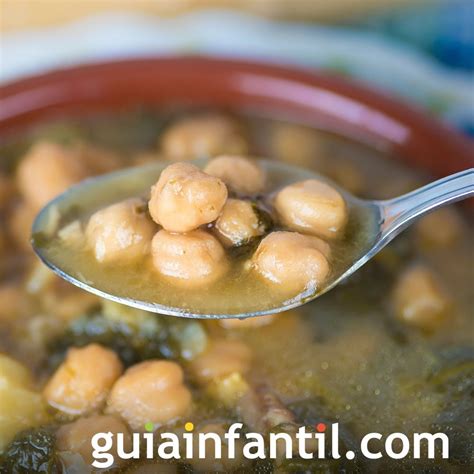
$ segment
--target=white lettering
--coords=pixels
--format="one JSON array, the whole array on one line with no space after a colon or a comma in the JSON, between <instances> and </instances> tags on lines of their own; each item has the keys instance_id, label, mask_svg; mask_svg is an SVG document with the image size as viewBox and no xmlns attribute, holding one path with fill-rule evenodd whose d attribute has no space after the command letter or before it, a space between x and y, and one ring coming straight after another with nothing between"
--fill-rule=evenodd
<instances>
[{"instance_id":1,"label":"white lettering","mask_svg":"<svg viewBox=\"0 0 474 474\"><path fill-rule=\"evenodd\" d=\"M422 440L426 440L428 448L428 459L435 459L435 445L436 439L440 439L442 444L442 459L449 459L449 439L447 435L443 433L438 433L434 434L428 433L414 433L413 440L413 446L414 458L419 460L420 456L421 444Z\"/></svg>"},{"instance_id":2,"label":"white lettering","mask_svg":"<svg viewBox=\"0 0 474 474\"><path fill-rule=\"evenodd\" d=\"M132 448L131 452L127 453L125 451L124 433L117 433L117 454L119 458L124 459L139 459L140 455L140 433L133 433L132 438Z\"/></svg>"},{"instance_id":3,"label":"white lettering","mask_svg":"<svg viewBox=\"0 0 474 474\"><path fill-rule=\"evenodd\" d=\"M177 435L173 433L162 433L161 436L162 439L169 439L169 441L161 442L158 446L157 452L159 457L165 460L176 459L180 459L179 446L179 439Z\"/></svg>"},{"instance_id":4,"label":"white lettering","mask_svg":"<svg viewBox=\"0 0 474 474\"><path fill-rule=\"evenodd\" d=\"M334 423L332 424L331 435L331 454L334 459L340 459L339 448L339 427L338 423Z\"/></svg>"},{"instance_id":5,"label":"white lettering","mask_svg":"<svg viewBox=\"0 0 474 474\"><path fill-rule=\"evenodd\" d=\"M109 452L113 445L113 435L110 431L106 433L98 433L93 436L91 440L91 444L93 449L92 455L94 459L91 466L98 468L107 468L111 467L114 463L114 456Z\"/></svg>"},{"instance_id":6,"label":"white lettering","mask_svg":"<svg viewBox=\"0 0 474 474\"><path fill-rule=\"evenodd\" d=\"M229 427L228 431L224 434L224 438L228 440L228 458L230 459L234 459L235 457L235 441L240 438L240 433L237 433L237 429L238 430L242 429L243 425L242 423L234 423Z\"/></svg>"},{"instance_id":7,"label":"white lettering","mask_svg":"<svg viewBox=\"0 0 474 474\"><path fill-rule=\"evenodd\" d=\"M199 453L198 455L199 459L205 459L208 457L214 459L222 459L222 441L219 435L215 433L199 433ZM212 456L206 455L206 442L209 438L214 441L214 452Z\"/></svg>"},{"instance_id":8,"label":"white lettering","mask_svg":"<svg viewBox=\"0 0 474 474\"><path fill-rule=\"evenodd\" d=\"M306 451L306 440L310 440L312 437L312 433L307 433L306 430L305 426L301 426L303 427L300 427L296 435L296 439L298 440L298 448L299 456L303 459L313 459L313 454Z\"/></svg>"},{"instance_id":9,"label":"white lettering","mask_svg":"<svg viewBox=\"0 0 474 474\"><path fill-rule=\"evenodd\" d=\"M262 435L258 433L249 433L245 435L247 440L254 439L254 441L246 442L243 449L243 453L244 457L251 460L258 459L265 459L265 441ZM255 448L255 453L251 451Z\"/></svg>"},{"instance_id":10,"label":"white lettering","mask_svg":"<svg viewBox=\"0 0 474 474\"><path fill-rule=\"evenodd\" d=\"M270 459L275 459L280 456L278 456L278 452L280 451L278 443L280 440L284 441L285 451L285 459L293 459L293 441L291 436L287 433L270 433L270 439L269 437L270 445L270 456L269 454Z\"/></svg>"},{"instance_id":11,"label":"white lettering","mask_svg":"<svg viewBox=\"0 0 474 474\"><path fill-rule=\"evenodd\" d=\"M410 444L409 440L407 436L401 433L391 433L387 438L385 442L385 450L389 457L393 459L404 459L409 452L410 448ZM394 443L396 440L400 440L402 445L401 449L398 453L394 451Z\"/></svg>"},{"instance_id":12,"label":"white lettering","mask_svg":"<svg viewBox=\"0 0 474 474\"><path fill-rule=\"evenodd\" d=\"M378 459L382 457L382 454L379 452L373 452L368 449L368 445L369 443L372 439L376 439L380 440L383 436L379 433L370 433L363 437L361 441L361 451L364 457L368 459Z\"/></svg>"}]
</instances>

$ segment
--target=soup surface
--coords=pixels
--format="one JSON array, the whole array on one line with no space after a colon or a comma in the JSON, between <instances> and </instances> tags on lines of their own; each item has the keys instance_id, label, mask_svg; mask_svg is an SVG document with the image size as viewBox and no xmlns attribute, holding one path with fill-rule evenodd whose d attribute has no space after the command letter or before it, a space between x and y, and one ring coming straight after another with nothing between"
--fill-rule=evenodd
<instances>
[{"instance_id":1,"label":"soup surface","mask_svg":"<svg viewBox=\"0 0 474 474\"><path fill-rule=\"evenodd\" d=\"M49 199L86 177L162 159L179 162L228 154L264 157L313 169L359 197L383 199L398 195L426 182L430 178L377 151L318 129L247 113L235 117L221 111L183 110L179 112L132 111L110 117L72 119L46 124L1 144L0 181L0 472L89 472L92 459L91 436L98 432L122 433L129 443L132 432L174 432L181 437L186 422L194 423L194 431L223 433L232 422L241 421L247 431L295 433L299 426L339 423L341 451L354 450L355 460L337 459L329 449L327 460L282 459L270 460L223 459L153 460L115 460L114 470L121 472L399 472L404 469L425 472L467 472L472 470L472 445L474 358L472 311L472 228L460 208L446 208L423 218L342 285L313 302L286 313L245 320L206 321L177 319L112 304L63 282L36 260L29 243L32 218ZM387 456L369 462L359 452L360 439L368 432L389 433L444 432L450 437L450 459L414 459L413 452L397 462ZM236 282L215 292L192 290L188 303L216 307L216 298L239 307L243 286ZM110 269L111 283L127 277L120 266ZM71 262L93 272L92 260ZM138 267L135 280L148 270ZM263 288L257 299L265 300ZM385 449L376 443L373 450Z\"/></svg>"}]
</instances>

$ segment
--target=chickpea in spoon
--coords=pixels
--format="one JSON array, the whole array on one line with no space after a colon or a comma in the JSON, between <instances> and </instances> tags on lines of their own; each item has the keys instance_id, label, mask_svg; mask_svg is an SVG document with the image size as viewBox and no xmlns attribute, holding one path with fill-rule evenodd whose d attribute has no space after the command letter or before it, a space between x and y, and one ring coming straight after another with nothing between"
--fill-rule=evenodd
<instances>
[{"instance_id":1,"label":"chickpea in spoon","mask_svg":"<svg viewBox=\"0 0 474 474\"><path fill-rule=\"evenodd\" d=\"M316 179L296 180L284 170L275 169L265 162L244 156L222 155L198 165L191 162L177 162L153 169L154 179L150 170L132 181L131 189L116 197L119 186L112 183L78 199L82 204L79 218L70 219L61 209L62 218L55 225L49 244L40 248L67 273L72 273L81 281L109 293L162 304L189 312L204 314L237 314L277 308L286 301L295 301L318 291L325 283L331 272L332 250L343 238L348 220L349 209L342 195L332 186ZM305 228L300 224L307 212L306 206L311 208Z\"/></svg>"},{"instance_id":2,"label":"chickpea in spoon","mask_svg":"<svg viewBox=\"0 0 474 474\"><path fill-rule=\"evenodd\" d=\"M403 203L413 204L415 193L390 201L360 201L314 173L279 163L240 156L219 156L207 161L164 163L160 162L95 178L73 188L50 203L39 215L34 226L33 242L38 255L57 273L81 287L107 298L150 311L189 317L243 317L275 313L295 307L325 292L364 263L394 237L414 216L403 210Z\"/></svg>"},{"instance_id":3,"label":"chickpea in spoon","mask_svg":"<svg viewBox=\"0 0 474 474\"><path fill-rule=\"evenodd\" d=\"M227 199L228 194L225 182L217 177L202 171L190 164L177 163L167 167L161 174L157 184L153 186L148 206L152 219L163 227L152 240L152 257L154 267L162 276L188 288L225 279L232 265L239 265L236 261L232 262L231 250L225 251L221 241L229 248L248 245L255 239L263 238L254 253L248 248L248 260L243 263L242 271L260 276L271 286L275 286L274 291L290 297L294 297L308 290L315 291L323 284L329 272L329 245L315 237L304 236L295 231L272 232L260 221L258 205L254 199ZM232 174L232 170L241 165L242 157L229 158L219 166L214 165L220 158L211 160L206 169L224 177L228 176L236 193L262 190L264 172L255 164L249 162L247 166L255 171L253 175ZM343 214L346 221L345 203L339 193L328 186L322 191L318 188L309 192L314 201L313 206L321 209L313 211L331 222L330 215L338 207L337 214ZM289 209L281 208L282 219L292 220L292 210L298 207L289 205ZM285 202L289 199L280 196L287 191L288 186L279 191L276 197L277 202ZM331 232L329 224L326 229L323 222L315 231ZM323 194L329 190L333 191L328 200ZM329 210L323 208L323 203L333 207ZM294 251L299 252L294 262ZM206 229L199 227L208 225Z\"/></svg>"}]
</instances>

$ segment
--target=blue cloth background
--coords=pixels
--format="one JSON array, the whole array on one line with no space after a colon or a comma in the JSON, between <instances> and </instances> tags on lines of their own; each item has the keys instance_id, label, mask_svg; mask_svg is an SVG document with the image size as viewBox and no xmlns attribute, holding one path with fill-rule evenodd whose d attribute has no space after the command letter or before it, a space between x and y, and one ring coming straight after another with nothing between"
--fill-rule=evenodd
<instances>
[{"instance_id":1,"label":"blue cloth background","mask_svg":"<svg viewBox=\"0 0 474 474\"><path fill-rule=\"evenodd\" d=\"M362 22L361 27L380 32L391 37L407 42L421 49L448 66L471 72L474 72L474 0L453 0L431 6L419 6L369 18L366 22Z\"/></svg>"},{"instance_id":2,"label":"blue cloth background","mask_svg":"<svg viewBox=\"0 0 474 474\"><path fill-rule=\"evenodd\" d=\"M192 53L288 63L324 69L351 77L425 108L431 114L474 137L474 0L446 0L441 3L407 8L352 21L343 25L325 26L312 23L276 22L245 14L221 10L200 11L175 18L162 19L116 11L91 17L66 25L40 30L13 33L3 36L0 75L0 82L6 82L29 75L88 62L154 55Z\"/></svg>"}]
</instances>

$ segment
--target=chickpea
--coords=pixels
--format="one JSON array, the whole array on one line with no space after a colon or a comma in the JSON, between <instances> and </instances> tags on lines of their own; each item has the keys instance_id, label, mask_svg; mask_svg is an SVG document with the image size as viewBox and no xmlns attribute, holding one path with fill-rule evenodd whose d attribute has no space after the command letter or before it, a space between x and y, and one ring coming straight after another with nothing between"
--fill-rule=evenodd
<instances>
[{"instance_id":1,"label":"chickpea","mask_svg":"<svg viewBox=\"0 0 474 474\"><path fill-rule=\"evenodd\" d=\"M28 369L13 359L5 355L0 354L0 451L1 453L19 431L47 423L49 419L44 402L40 394L33 390L33 377Z\"/></svg>"},{"instance_id":2,"label":"chickpea","mask_svg":"<svg viewBox=\"0 0 474 474\"><path fill-rule=\"evenodd\" d=\"M79 143L81 144L76 145L72 151L77 154L77 159L84 167L88 175L96 175L110 172L115 170L122 166L120 156L110 150L93 146L89 144Z\"/></svg>"},{"instance_id":3,"label":"chickpea","mask_svg":"<svg viewBox=\"0 0 474 474\"><path fill-rule=\"evenodd\" d=\"M152 423L158 425L165 424L185 415L191 404L191 394L183 382L183 371L177 363L164 360L150 360L138 364L128 369L125 373L114 385L108 399L108 411L120 415L129 425L133 430L143 430L145 423Z\"/></svg>"},{"instance_id":4,"label":"chickpea","mask_svg":"<svg viewBox=\"0 0 474 474\"><path fill-rule=\"evenodd\" d=\"M0 389L7 386L12 387L18 387L27 389L31 389L33 386L33 377L29 370L19 362L8 356L0 353Z\"/></svg>"},{"instance_id":5,"label":"chickpea","mask_svg":"<svg viewBox=\"0 0 474 474\"><path fill-rule=\"evenodd\" d=\"M330 268L328 261L330 249L327 243L314 236L307 236L294 232L272 232L261 241L253 257L254 266L259 273L270 282L281 286L285 293L292 294L298 294L306 290L319 288L324 282L329 274Z\"/></svg>"},{"instance_id":6,"label":"chickpea","mask_svg":"<svg viewBox=\"0 0 474 474\"><path fill-rule=\"evenodd\" d=\"M6 233L2 227L0 227L0 257L1 259L6 252L7 250L7 238ZM4 226L3 225L3 223L0 219L0 225Z\"/></svg>"},{"instance_id":7,"label":"chickpea","mask_svg":"<svg viewBox=\"0 0 474 474\"><path fill-rule=\"evenodd\" d=\"M51 406L68 414L75 415L81 415L99 409L105 400L109 391L122 372L123 367L117 355L112 351L97 344L90 344L82 348L70 348L65 360L52 376L44 388L43 395Z\"/></svg>"},{"instance_id":8,"label":"chickpea","mask_svg":"<svg viewBox=\"0 0 474 474\"><path fill-rule=\"evenodd\" d=\"M221 403L228 408L235 408L240 400L249 390L249 384L240 372L232 372L230 374L220 377L214 379L206 385L206 393L214 399Z\"/></svg>"},{"instance_id":9,"label":"chickpea","mask_svg":"<svg viewBox=\"0 0 474 474\"><path fill-rule=\"evenodd\" d=\"M396 317L404 323L418 328L423 330L430 331L436 329L445 319L449 305L449 300L432 272L424 266L419 265L408 269L400 276L395 288L393 296L393 303Z\"/></svg>"},{"instance_id":10,"label":"chickpea","mask_svg":"<svg viewBox=\"0 0 474 474\"><path fill-rule=\"evenodd\" d=\"M163 170L157 183L152 187L149 208L150 214L155 222L162 225L167 230L173 232L188 232L217 219L227 199L227 188L222 181L203 172L193 165L188 163L175 163Z\"/></svg>"},{"instance_id":11,"label":"chickpea","mask_svg":"<svg viewBox=\"0 0 474 474\"><path fill-rule=\"evenodd\" d=\"M214 282L224 274L228 267L224 250L218 240L204 230L197 230L184 234L174 234L161 229L152 240L152 254L154 266L158 272L167 277L172 278L175 282L190 286L197 286Z\"/></svg>"},{"instance_id":12,"label":"chickpea","mask_svg":"<svg viewBox=\"0 0 474 474\"><path fill-rule=\"evenodd\" d=\"M239 246L247 243L253 238L265 234L265 225L260 218L251 202L242 200L232 199L228 199L220 215L215 224L215 228L217 232L217 236L226 247L235 246Z\"/></svg>"},{"instance_id":13,"label":"chickpea","mask_svg":"<svg viewBox=\"0 0 474 474\"><path fill-rule=\"evenodd\" d=\"M266 174L259 164L255 161L245 157L224 155L211 159L204 169L205 172L222 180L229 188L235 192L245 194L255 194L260 192L265 188Z\"/></svg>"},{"instance_id":14,"label":"chickpea","mask_svg":"<svg viewBox=\"0 0 474 474\"><path fill-rule=\"evenodd\" d=\"M127 453L132 446L130 433L126 425L119 419L110 415L91 415L93 416L81 418L71 423L61 426L56 433L56 445L59 451L66 451L79 454L87 465L91 465L94 460L93 453L93 448L91 442L93 436L97 433L111 432L114 436L121 432L124 436L124 449ZM114 456L114 464L110 467L114 469L125 462L117 456L117 445L114 443L110 453Z\"/></svg>"},{"instance_id":15,"label":"chickpea","mask_svg":"<svg viewBox=\"0 0 474 474\"><path fill-rule=\"evenodd\" d=\"M75 220L65 226L58 231L58 237L65 242L70 244L75 245L79 244L84 241L85 236L82 224L79 220Z\"/></svg>"},{"instance_id":16,"label":"chickpea","mask_svg":"<svg viewBox=\"0 0 474 474\"><path fill-rule=\"evenodd\" d=\"M325 140L321 134L313 129L299 125L285 123L276 125L273 131L271 139L271 145L275 156L280 160L288 163L302 166L311 169L320 169L326 160Z\"/></svg>"},{"instance_id":17,"label":"chickpea","mask_svg":"<svg viewBox=\"0 0 474 474\"><path fill-rule=\"evenodd\" d=\"M85 314L90 311L99 304L100 298L94 295L66 284L64 282L56 280L54 287L41 294L42 304L47 313L53 316L56 323L71 321L76 318L80 314Z\"/></svg>"},{"instance_id":18,"label":"chickpea","mask_svg":"<svg viewBox=\"0 0 474 474\"><path fill-rule=\"evenodd\" d=\"M74 152L54 143L44 142L39 142L34 145L20 162L16 174L17 185L21 193L30 206L36 210L40 209L49 201L75 183L85 178L87 174L86 171Z\"/></svg>"},{"instance_id":19,"label":"chickpea","mask_svg":"<svg viewBox=\"0 0 474 474\"><path fill-rule=\"evenodd\" d=\"M25 283L24 287L27 293L31 294L42 295L50 289L58 280L55 274L39 260L35 260L32 264L26 276Z\"/></svg>"},{"instance_id":20,"label":"chickpea","mask_svg":"<svg viewBox=\"0 0 474 474\"><path fill-rule=\"evenodd\" d=\"M417 240L420 246L425 249L434 249L452 246L458 243L465 231L464 224L461 217L454 208L445 207L429 214L418 221L415 226L415 231Z\"/></svg>"},{"instance_id":21,"label":"chickpea","mask_svg":"<svg viewBox=\"0 0 474 474\"><path fill-rule=\"evenodd\" d=\"M31 246L30 241L32 224L37 213L36 210L26 203L21 201L17 206L13 208L8 219L8 232L11 239L16 245L19 248L23 250L31 250Z\"/></svg>"},{"instance_id":22,"label":"chickpea","mask_svg":"<svg viewBox=\"0 0 474 474\"><path fill-rule=\"evenodd\" d=\"M60 321L52 314L35 314L35 315L23 321L22 328L21 328L23 337L27 342L25 345L25 352L41 359L46 350L48 344L52 341L60 337L66 329L64 323Z\"/></svg>"},{"instance_id":23,"label":"chickpea","mask_svg":"<svg viewBox=\"0 0 474 474\"><path fill-rule=\"evenodd\" d=\"M350 161L343 161L341 160L337 162L330 161L325 168L324 173L337 183L344 189L355 195L360 195L366 187L363 174L359 170L355 163Z\"/></svg>"},{"instance_id":24,"label":"chickpea","mask_svg":"<svg viewBox=\"0 0 474 474\"><path fill-rule=\"evenodd\" d=\"M219 154L226 153L245 154L248 150L248 144L246 139L238 122L230 118L216 114L207 114L203 115L181 119L166 130L161 137L161 148L166 157L172 160L187 160L202 157L211 157Z\"/></svg>"},{"instance_id":25,"label":"chickpea","mask_svg":"<svg viewBox=\"0 0 474 474\"><path fill-rule=\"evenodd\" d=\"M27 298L23 289L17 285L9 284L0 285L0 324L4 324L15 321L18 317L28 309L28 305Z\"/></svg>"},{"instance_id":26,"label":"chickpea","mask_svg":"<svg viewBox=\"0 0 474 474\"><path fill-rule=\"evenodd\" d=\"M117 203L98 211L92 215L86 227L86 241L93 250L96 260L100 262L109 262L126 259L130 260L139 258L149 252L151 240L156 230L156 226L148 217L142 201L137 198L133 198Z\"/></svg>"},{"instance_id":27,"label":"chickpea","mask_svg":"<svg viewBox=\"0 0 474 474\"><path fill-rule=\"evenodd\" d=\"M386 177L380 177L380 182L378 186L370 188L370 197L373 199L388 199L403 195L416 189L427 183L412 176L407 176L403 173L402 175L387 173Z\"/></svg>"},{"instance_id":28,"label":"chickpea","mask_svg":"<svg viewBox=\"0 0 474 474\"><path fill-rule=\"evenodd\" d=\"M20 387L12 386L0 386L0 451L3 451L6 447L13 439L17 433L30 428L47 424L50 420L44 403L40 394L34 391Z\"/></svg>"},{"instance_id":29,"label":"chickpea","mask_svg":"<svg viewBox=\"0 0 474 474\"><path fill-rule=\"evenodd\" d=\"M242 319L227 319L219 319L218 322L220 326L226 329L252 329L262 327L270 324L274 322L277 315L275 314L271 314L263 316Z\"/></svg>"},{"instance_id":30,"label":"chickpea","mask_svg":"<svg viewBox=\"0 0 474 474\"><path fill-rule=\"evenodd\" d=\"M343 229L347 221L347 209L344 199L338 191L329 185L321 181L312 179L288 185L278 193L274 201L275 208L283 224L292 229L328 238L336 237Z\"/></svg>"},{"instance_id":31,"label":"chickpea","mask_svg":"<svg viewBox=\"0 0 474 474\"><path fill-rule=\"evenodd\" d=\"M210 343L205 351L200 354L191 362L190 367L194 376L199 383L206 384L210 382L214 379L224 377L233 373L245 373L249 368L251 357L250 349L246 345L239 341L229 340L217 340Z\"/></svg>"},{"instance_id":32,"label":"chickpea","mask_svg":"<svg viewBox=\"0 0 474 474\"><path fill-rule=\"evenodd\" d=\"M0 173L0 210L3 210L7 205L10 200L14 195L15 191L15 186L13 180L1 172Z\"/></svg>"}]
</instances>

